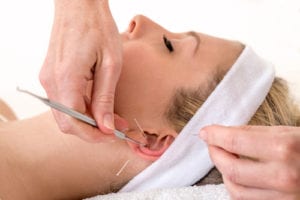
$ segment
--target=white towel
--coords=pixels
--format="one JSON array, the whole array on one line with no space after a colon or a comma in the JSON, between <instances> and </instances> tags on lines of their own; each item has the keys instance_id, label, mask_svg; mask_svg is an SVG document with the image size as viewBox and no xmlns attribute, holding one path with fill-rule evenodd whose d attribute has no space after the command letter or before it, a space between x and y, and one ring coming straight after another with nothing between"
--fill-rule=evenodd
<instances>
[{"instance_id":1,"label":"white towel","mask_svg":"<svg viewBox=\"0 0 300 200\"><path fill-rule=\"evenodd\" d=\"M219 185L214 185L196 186L184 187L180 188L164 189L157 189L148 191L140 192L118 193L114 193L106 195L100 195L87 200L146 200L202 200L229 200L230 198L228 193L225 188L224 183Z\"/></svg>"}]
</instances>

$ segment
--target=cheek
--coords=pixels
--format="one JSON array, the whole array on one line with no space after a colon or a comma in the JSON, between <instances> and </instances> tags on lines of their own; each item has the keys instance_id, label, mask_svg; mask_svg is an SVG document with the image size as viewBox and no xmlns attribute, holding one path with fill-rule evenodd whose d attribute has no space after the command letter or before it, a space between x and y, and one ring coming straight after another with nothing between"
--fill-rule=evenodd
<instances>
[{"instance_id":1,"label":"cheek","mask_svg":"<svg viewBox=\"0 0 300 200\"><path fill-rule=\"evenodd\" d=\"M128 92L132 95L133 91L138 91L142 88L143 88L145 83L149 82L149 79L148 74L150 73L151 69L149 61L148 61L150 54L149 50L146 48L140 45L125 45L124 47L123 60L123 64L122 71L120 77L118 86L119 88Z\"/></svg>"},{"instance_id":2,"label":"cheek","mask_svg":"<svg viewBox=\"0 0 300 200\"><path fill-rule=\"evenodd\" d=\"M132 43L124 45L123 50L124 48L123 57L123 66L119 81L116 89L115 110L117 113L124 116L126 114L127 116L129 112L133 112L136 110L142 110L143 102L147 99L143 98L146 96L143 93L149 85L150 77L148 76L150 67L148 67L149 63L148 61L149 57L149 50L145 46L139 45Z\"/></svg>"},{"instance_id":3,"label":"cheek","mask_svg":"<svg viewBox=\"0 0 300 200\"><path fill-rule=\"evenodd\" d=\"M121 75L116 89L115 110L118 114L129 117L139 117L136 115L141 115L148 116L154 113L161 113L162 106L161 105L166 94L163 81L164 79L163 73L160 66L158 62L157 56L150 48L143 46L131 46L127 45L129 46L124 46L124 51L123 66ZM156 63L152 62L156 60ZM136 116L129 116L134 115Z\"/></svg>"},{"instance_id":4,"label":"cheek","mask_svg":"<svg viewBox=\"0 0 300 200\"><path fill-rule=\"evenodd\" d=\"M148 45L145 45L133 42L132 44L124 45L123 61L123 65L122 72L120 78L120 86L123 87L127 86L128 89L135 90L142 89L140 88L146 89L150 87L153 87L156 83L161 81L164 77L164 72L162 68L163 62L162 64L161 58L162 56L157 53L154 48Z\"/></svg>"},{"instance_id":5,"label":"cheek","mask_svg":"<svg viewBox=\"0 0 300 200\"><path fill-rule=\"evenodd\" d=\"M144 45L143 43L133 42L129 42L123 45L123 71L127 73L126 76L130 73L136 74L135 73L135 71L143 70L147 69L149 64L151 64L151 59L154 59L153 54L153 49L148 45Z\"/></svg>"}]
</instances>

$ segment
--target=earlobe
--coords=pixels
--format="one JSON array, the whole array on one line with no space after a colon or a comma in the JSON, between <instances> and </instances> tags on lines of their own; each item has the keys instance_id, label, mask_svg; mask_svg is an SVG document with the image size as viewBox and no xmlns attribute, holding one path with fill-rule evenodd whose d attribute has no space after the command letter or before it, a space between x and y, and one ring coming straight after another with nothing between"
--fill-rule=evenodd
<instances>
[{"instance_id":1,"label":"earlobe","mask_svg":"<svg viewBox=\"0 0 300 200\"><path fill-rule=\"evenodd\" d=\"M171 132L167 131L169 132L159 133L154 133L156 134L145 132L145 134L146 146L141 146L134 144L129 144L129 145L135 153L141 157L146 160L153 161L157 160L168 148L171 145L175 138L177 134L176 132Z\"/></svg>"}]
</instances>

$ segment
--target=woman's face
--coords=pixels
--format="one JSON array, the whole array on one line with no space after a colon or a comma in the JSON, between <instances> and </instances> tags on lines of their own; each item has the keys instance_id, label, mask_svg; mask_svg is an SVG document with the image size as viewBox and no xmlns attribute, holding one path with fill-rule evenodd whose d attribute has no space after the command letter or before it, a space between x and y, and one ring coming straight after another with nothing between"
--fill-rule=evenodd
<instances>
[{"instance_id":1,"label":"woman's face","mask_svg":"<svg viewBox=\"0 0 300 200\"><path fill-rule=\"evenodd\" d=\"M179 33L174 33L170 32L154 22L147 18L139 15L133 18L126 32L121 34L123 46L123 67L121 75L116 91L115 108L115 112L129 121L130 125L135 117L144 129L150 130L154 126L157 128L165 128L167 124L163 114L171 103L171 99L176 89L181 88L197 88L201 86L205 87L206 83L212 79L213 73L217 70L227 70L234 62L242 50L242 45L237 42L222 39L195 32Z\"/></svg>"}]
</instances>

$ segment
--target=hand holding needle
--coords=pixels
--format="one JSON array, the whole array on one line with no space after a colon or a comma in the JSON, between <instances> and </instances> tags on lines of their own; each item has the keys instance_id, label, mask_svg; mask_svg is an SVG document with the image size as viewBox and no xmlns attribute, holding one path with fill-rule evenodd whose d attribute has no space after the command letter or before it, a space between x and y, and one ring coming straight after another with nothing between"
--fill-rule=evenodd
<instances>
[{"instance_id":1,"label":"hand holding needle","mask_svg":"<svg viewBox=\"0 0 300 200\"><path fill-rule=\"evenodd\" d=\"M20 92L22 92L30 95L38 99L47 105L57 110L75 118L82 121L95 127L97 127L97 124L95 120L90 117L83 114L79 112L65 106L57 102L55 102L49 99L41 97L26 90L20 89L18 86L17 89ZM121 139L126 140L139 145L144 146L146 145L129 137L123 133L115 129L114 132L115 136Z\"/></svg>"}]
</instances>

